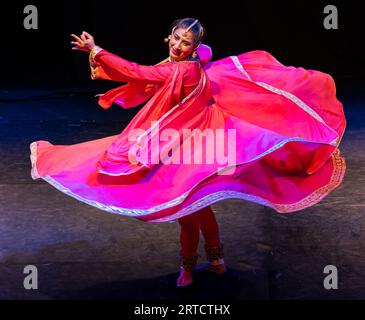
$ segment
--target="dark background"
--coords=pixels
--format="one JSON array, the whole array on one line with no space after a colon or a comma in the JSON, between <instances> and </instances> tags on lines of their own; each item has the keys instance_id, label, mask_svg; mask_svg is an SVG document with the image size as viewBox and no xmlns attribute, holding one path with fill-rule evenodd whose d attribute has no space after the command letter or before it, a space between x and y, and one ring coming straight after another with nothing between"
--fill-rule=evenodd
<instances>
[{"instance_id":1,"label":"dark background","mask_svg":"<svg viewBox=\"0 0 365 320\"><path fill-rule=\"evenodd\" d=\"M205 42L213 47L214 60L256 49L266 50L272 53L278 60L287 65L302 66L308 69L315 69L330 73L337 81L362 80L365 69L363 46L364 19L365 11L361 10L360 1L248 1L220 1L216 4L206 1L108 1L75 1L7 1L1 3L1 51L2 71L1 84L53 84L64 83L71 84L90 83L86 53L70 51L70 33L80 34L84 29L94 35L97 44L106 49L127 59L144 64L154 64L165 58L168 51L163 39L168 35L172 21L182 17L196 17L205 25L208 32ZM24 15L23 10L28 3L37 6L39 17L39 30L26 30L23 26ZM322 26L325 15L322 10L327 4L337 5L339 30L327 30Z\"/></svg>"},{"instance_id":2,"label":"dark background","mask_svg":"<svg viewBox=\"0 0 365 320\"><path fill-rule=\"evenodd\" d=\"M168 1L164 2L130 1L14 1L0 1L0 156L0 299L130 299L190 301L195 304L200 299L222 300L269 299L365 299L365 259L364 254L365 232L365 202L364 198L365 152L364 31L364 15L360 1L220 1L220 5L201 1ZM178 224L146 224L131 218L108 214L68 197L40 180L33 181L30 176L29 144L34 141L45 140L57 145L74 144L119 134L140 108L123 109L116 105L107 110L100 108L93 94L105 92L106 87L117 86L114 82L90 79L87 54L70 50L70 33L80 33L85 30L93 34L98 45L129 60L145 64L154 64L167 57L167 48L163 40L170 31L170 24L174 19L188 16L198 17L208 30L206 42L213 47L214 59L258 49L270 51L281 63L329 72L335 78L339 100L343 103L348 125L341 146L341 154L346 158L347 170L343 184L317 205L292 215L279 215L269 208L245 201L230 199L213 204L225 247L225 258L229 271L226 277L216 278L197 273L196 287L181 292L175 286L179 263ZM23 288L23 267L29 264L39 266L40 289L29 291ZM37 5L39 13L39 30L24 30L23 25L23 8L29 4ZM336 265L339 271L339 290L326 290L323 286L325 265ZM336 5L339 13L339 30L325 30L323 8L329 4ZM203 242L200 242L201 263L204 256Z\"/></svg>"}]
</instances>

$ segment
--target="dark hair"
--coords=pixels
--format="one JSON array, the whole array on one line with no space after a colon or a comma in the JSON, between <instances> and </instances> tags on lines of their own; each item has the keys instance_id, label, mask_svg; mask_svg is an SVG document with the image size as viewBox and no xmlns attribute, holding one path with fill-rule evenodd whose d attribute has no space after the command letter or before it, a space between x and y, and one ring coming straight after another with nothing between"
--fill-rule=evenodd
<instances>
[{"instance_id":1,"label":"dark hair","mask_svg":"<svg viewBox=\"0 0 365 320\"><path fill-rule=\"evenodd\" d=\"M206 35L206 30L199 21L188 31L192 33L194 41L196 44L200 44L202 40ZM174 21L172 25L172 30L175 28L183 28L185 29L192 25L197 19L193 18L182 18L184 19L179 19Z\"/></svg>"}]
</instances>

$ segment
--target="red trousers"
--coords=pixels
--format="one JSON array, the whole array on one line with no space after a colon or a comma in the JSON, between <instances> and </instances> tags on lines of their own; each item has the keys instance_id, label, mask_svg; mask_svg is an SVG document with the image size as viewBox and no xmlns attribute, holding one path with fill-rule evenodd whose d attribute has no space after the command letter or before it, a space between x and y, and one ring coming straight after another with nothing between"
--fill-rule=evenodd
<instances>
[{"instance_id":1,"label":"red trousers","mask_svg":"<svg viewBox=\"0 0 365 320\"><path fill-rule=\"evenodd\" d=\"M180 256L196 256L199 243L200 231L201 230L204 238L206 247L218 247L220 244L219 232L218 225L215 218L214 214L210 206L209 206L194 213L184 217L178 219L181 229L180 237L181 249Z\"/></svg>"}]
</instances>

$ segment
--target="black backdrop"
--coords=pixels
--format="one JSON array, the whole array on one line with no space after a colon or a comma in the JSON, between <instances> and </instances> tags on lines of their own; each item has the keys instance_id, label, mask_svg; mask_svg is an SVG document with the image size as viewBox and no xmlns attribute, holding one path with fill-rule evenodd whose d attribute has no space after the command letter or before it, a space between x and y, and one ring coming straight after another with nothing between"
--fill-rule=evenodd
<instances>
[{"instance_id":1,"label":"black backdrop","mask_svg":"<svg viewBox=\"0 0 365 320\"><path fill-rule=\"evenodd\" d=\"M259 1L220 1L215 4L207 1L168 1L162 2L130 0L126 1L95 0L91 1L7 1L1 3L1 85L15 84L60 83L76 84L89 82L86 53L70 51L70 33L80 33L85 30L93 34L98 45L127 59L144 64L154 64L166 57L167 48L163 40L169 32L171 23L174 19L189 16L198 18L207 27L208 35L205 42L213 47L214 59L257 49L270 51L279 61L285 64L320 70L332 74L336 80L363 80L365 68L363 47L364 37L364 19L365 11L361 10L361 1ZM39 30L27 30L23 27L24 7L29 4L37 6L39 17ZM323 8L329 4L336 5L339 16L339 30L326 30L323 26L324 13Z\"/></svg>"}]
</instances>

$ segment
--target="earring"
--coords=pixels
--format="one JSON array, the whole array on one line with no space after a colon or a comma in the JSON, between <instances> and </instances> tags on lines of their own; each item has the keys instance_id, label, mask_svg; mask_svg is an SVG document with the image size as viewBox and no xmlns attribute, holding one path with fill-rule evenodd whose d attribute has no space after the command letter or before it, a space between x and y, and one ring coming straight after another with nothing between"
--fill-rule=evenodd
<instances>
[{"instance_id":1,"label":"earring","mask_svg":"<svg viewBox=\"0 0 365 320\"><path fill-rule=\"evenodd\" d=\"M168 37L164 39L165 44L166 43L171 39L171 35L168 36Z\"/></svg>"},{"instance_id":2,"label":"earring","mask_svg":"<svg viewBox=\"0 0 365 320\"><path fill-rule=\"evenodd\" d=\"M197 50L195 50L192 55L193 58L197 58L198 56L197 52L195 51Z\"/></svg>"}]
</instances>

